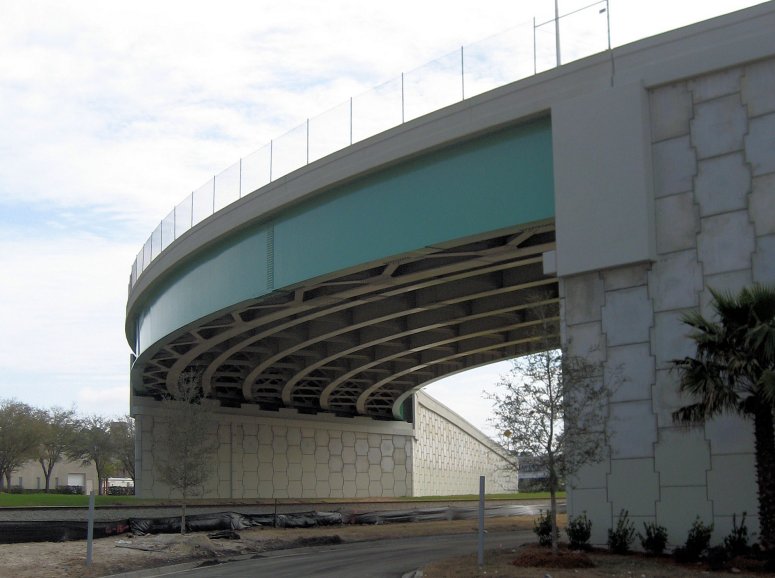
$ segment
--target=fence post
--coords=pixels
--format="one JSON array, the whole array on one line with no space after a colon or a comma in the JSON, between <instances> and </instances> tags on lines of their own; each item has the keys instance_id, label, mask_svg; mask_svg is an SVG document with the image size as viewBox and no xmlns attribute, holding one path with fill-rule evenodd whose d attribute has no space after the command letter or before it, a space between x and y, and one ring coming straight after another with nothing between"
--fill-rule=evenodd
<instances>
[{"instance_id":1,"label":"fence post","mask_svg":"<svg viewBox=\"0 0 775 578\"><path fill-rule=\"evenodd\" d=\"M485 476L481 475L479 481L479 528L478 551L478 563L479 567L482 567L484 563L484 525L485 483Z\"/></svg>"},{"instance_id":2,"label":"fence post","mask_svg":"<svg viewBox=\"0 0 775 578\"><path fill-rule=\"evenodd\" d=\"M95 501L95 496L93 488L89 495L88 525L87 526L87 543L86 566L91 566L92 562L93 546L94 517Z\"/></svg>"}]
</instances>

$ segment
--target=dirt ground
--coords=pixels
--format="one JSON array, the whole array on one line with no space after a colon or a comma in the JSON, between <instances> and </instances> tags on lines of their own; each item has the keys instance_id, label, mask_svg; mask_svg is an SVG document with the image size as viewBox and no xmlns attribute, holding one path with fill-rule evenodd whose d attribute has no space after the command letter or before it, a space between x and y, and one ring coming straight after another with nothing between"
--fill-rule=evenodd
<instances>
[{"instance_id":1,"label":"dirt ground","mask_svg":"<svg viewBox=\"0 0 775 578\"><path fill-rule=\"evenodd\" d=\"M86 541L0 545L0 577L27 578L93 578L140 569L163 566L193 560L225 559L276 549L325 543L333 543L439 534L471 533L476 531L476 520L458 520L363 526L347 526L295 529L253 528L239 531L240 540L211 540L204 532L185 535L164 534L133 537L129 534L94 540L93 565L85 567ZM752 574L744 569L735 573L709 572L705 569L677 566L668 559L656 560L639 555L615 556L602 551L588 555L596 567L577 569L561 569L545 567L517 567L511 563L526 550L505 544L495 550L486 551L484 568L478 568L476 554L447 560L423 568L424 578L466 578L483 576L575 578L584 577L625 577L629 578L686 577L775 576L775 574ZM507 518L489 518L486 523L488 531L499 531L533 529L533 517L511 517Z\"/></svg>"},{"instance_id":2,"label":"dirt ground","mask_svg":"<svg viewBox=\"0 0 775 578\"><path fill-rule=\"evenodd\" d=\"M477 520L457 520L375 525L351 525L296 529L253 528L239 531L240 540L209 539L206 533L193 533L182 536L178 534L162 534L133 537L129 534L94 540L92 566L85 567L86 541L25 543L0 545L0 578L93 578L119 573L195 560L225 559L283 548L329 543L384 539L446 533L451 534L476 532ZM489 531L532 528L532 517L512 517L508 518L487 518L486 526Z\"/></svg>"},{"instance_id":3,"label":"dirt ground","mask_svg":"<svg viewBox=\"0 0 775 578\"><path fill-rule=\"evenodd\" d=\"M614 555L602 550L590 553L586 556L594 566L579 568L561 568L546 566L515 566L512 562L527 550L540 549L536 544L515 548L506 547L485 552L485 565L479 569L476 554L452 558L426 566L423 570L423 578L457 578L490 577L494 576L508 578L613 578L714 578L739 577L762 578L775 576L771 573L766 573L740 568L727 572L711 571L701 565L693 566L677 565L669 557L659 558L651 558L640 554Z\"/></svg>"}]
</instances>

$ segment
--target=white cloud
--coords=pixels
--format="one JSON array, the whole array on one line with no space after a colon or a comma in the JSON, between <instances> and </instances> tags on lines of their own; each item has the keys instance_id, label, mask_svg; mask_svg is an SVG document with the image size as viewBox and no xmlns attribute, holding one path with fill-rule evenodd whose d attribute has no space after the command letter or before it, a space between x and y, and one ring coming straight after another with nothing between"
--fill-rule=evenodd
<instances>
[{"instance_id":1,"label":"white cloud","mask_svg":"<svg viewBox=\"0 0 775 578\"><path fill-rule=\"evenodd\" d=\"M497 432L493 424L489 421L492 417L492 402L485 396L494 392L501 377L507 374L511 367L511 361L503 361L456 374L437 381L425 387L423 391L434 397L491 437L495 437Z\"/></svg>"},{"instance_id":2,"label":"white cloud","mask_svg":"<svg viewBox=\"0 0 775 578\"><path fill-rule=\"evenodd\" d=\"M77 393L76 405L80 414L85 415L95 414L116 417L120 417L129 413L129 391L128 386L101 387L84 387L79 389Z\"/></svg>"},{"instance_id":3,"label":"white cloud","mask_svg":"<svg viewBox=\"0 0 775 578\"><path fill-rule=\"evenodd\" d=\"M0 397L17 396L62 405L99 398L98 391L118 392L127 381L128 348L122 335L126 282L133 259L158 222L189 193L217 173L309 118L400 74L505 29L525 22L528 42L534 14L540 22L552 17L552 0L481 0L475 4L453 0L397 0L387 3L340 0L236 1L138 0L129 4L91 0L66 3L53 0L4 0L0 24L0 205L6 213L0 215L0 318L0 365L6 376L0 384ZM694 2L611 0L612 31L615 44L755 3L745 0ZM459 399L479 399L483 378L474 386L460 389ZM589 3L582 0L560 0L561 11L566 13Z\"/></svg>"},{"instance_id":4,"label":"white cloud","mask_svg":"<svg viewBox=\"0 0 775 578\"><path fill-rule=\"evenodd\" d=\"M130 351L123 334L124 310L128 278L126 264L131 259L133 248L92 237L71 236L46 239L0 240L0 269L3 273L3 281L0 285L0 318L4 320L0 332L0 374L4 375L0 388L0 397L23 397L34 394L46 400L45 405L71 405L74 388L88 384L94 387L122 385L126 393L128 362ZM49 392L48 400L41 390Z\"/></svg>"}]
</instances>

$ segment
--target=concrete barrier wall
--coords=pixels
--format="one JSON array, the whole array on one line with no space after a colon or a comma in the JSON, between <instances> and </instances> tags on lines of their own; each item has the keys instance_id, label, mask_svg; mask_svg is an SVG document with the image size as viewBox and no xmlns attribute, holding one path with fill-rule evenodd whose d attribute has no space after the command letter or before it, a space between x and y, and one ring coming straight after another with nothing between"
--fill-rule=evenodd
<instances>
[{"instance_id":1,"label":"concrete barrier wall","mask_svg":"<svg viewBox=\"0 0 775 578\"><path fill-rule=\"evenodd\" d=\"M217 451L213 458L212 473L205 487L204 497L233 498L293 498L386 497L410 495L412 484L412 426L403 422L378 422L364 418L320 418L313 420L294 411L264 412L244 408L232 410L214 407L210 434L217 437ZM142 497L175 497L169 487L157 480L156 461L164 458L164 418L157 405L144 401L136 417L143 434L140 454L138 492Z\"/></svg>"},{"instance_id":2,"label":"concrete barrier wall","mask_svg":"<svg viewBox=\"0 0 775 578\"><path fill-rule=\"evenodd\" d=\"M516 467L509 462L502 448L451 410L428 395L418 392L416 399L416 436L414 454L414 496L475 494L479 493L479 476L486 475L486 493L516 492L518 483Z\"/></svg>"},{"instance_id":3,"label":"concrete barrier wall","mask_svg":"<svg viewBox=\"0 0 775 578\"><path fill-rule=\"evenodd\" d=\"M264 412L250 408L228 410L213 403L210 435L218 448L212 457L211 475L204 488L204 497L233 498L321 498L469 494L478 492L479 475L487 475L489 492L514 491L517 485L515 470L506 471L506 461L494 443L464 420L428 396L419 393L416 414L416 428L407 422L376 421L369 418L341 418L319 414L313 419L291 410ZM140 440L137 491L141 497L175 498L175 493L157 478L157 463L165 458L165 420L158 403L141 399L135 407ZM416 464L420 464L420 479L414 472Z\"/></svg>"}]
</instances>

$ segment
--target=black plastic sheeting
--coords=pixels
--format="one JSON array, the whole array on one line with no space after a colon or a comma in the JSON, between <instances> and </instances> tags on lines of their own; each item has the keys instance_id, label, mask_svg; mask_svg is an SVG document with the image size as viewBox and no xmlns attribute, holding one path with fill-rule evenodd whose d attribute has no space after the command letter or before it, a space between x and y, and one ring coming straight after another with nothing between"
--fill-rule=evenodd
<instances>
[{"instance_id":1,"label":"black plastic sheeting","mask_svg":"<svg viewBox=\"0 0 775 578\"><path fill-rule=\"evenodd\" d=\"M31 542L57 542L77 540L87 540L87 522L67 521L54 522L50 521L31 521L21 522L0 521L0 544ZM129 531L129 526L126 520L115 522L94 522L93 538L101 538L113 535L118 535Z\"/></svg>"},{"instance_id":2,"label":"black plastic sheeting","mask_svg":"<svg viewBox=\"0 0 775 578\"><path fill-rule=\"evenodd\" d=\"M349 514L345 523L360 524L376 524L447 520L477 519L479 510L478 506L464 507L443 507L399 510L379 511ZM500 517L530 515L539 515L541 508L534 505L499 505L497 506L486 506L485 511L485 517Z\"/></svg>"},{"instance_id":3,"label":"black plastic sheeting","mask_svg":"<svg viewBox=\"0 0 775 578\"><path fill-rule=\"evenodd\" d=\"M239 530L259 526L268 526L286 528L298 528L333 525L339 525L343 523L343 514L336 512L309 512L289 514L271 514L249 515L232 512L190 515L186 517L186 529L193 532L202 531ZM178 516L161 518L132 518L128 520L129 530L135 534L162 533L180 533L181 518Z\"/></svg>"},{"instance_id":4,"label":"black plastic sheeting","mask_svg":"<svg viewBox=\"0 0 775 578\"><path fill-rule=\"evenodd\" d=\"M252 527L302 528L348 524L377 524L443 520L475 519L478 515L478 507L448 507L443 507L363 512L320 512L314 511L298 513L249 515L233 512L194 514L186 516L186 530L192 532L212 532L241 530ZM87 538L87 522L47 522L0 522L0 543L82 540ZM114 522L94 522L94 538L120 534L129 531L135 534L180 533L180 515L156 518L135 518ZM532 505L501 505L486 507L485 517L496 517L539 514L539 507Z\"/></svg>"},{"instance_id":5,"label":"black plastic sheeting","mask_svg":"<svg viewBox=\"0 0 775 578\"><path fill-rule=\"evenodd\" d=\"M186 531L193 532L234 531L259 526L266 526L286 528L302 528L320 526L341 525L345 520L340 512L309 512L290 514L247 515L234 512L186 515ZM87 539L87 521L38 521L20 522L0 521L0 544L28 542L55 542ZM179 515L159 518L135 518L114 522L94 522L94 537L98 538L121 534L128 531L135 534L180 533L181 518Z\"/></svg>"}]
</instances>

